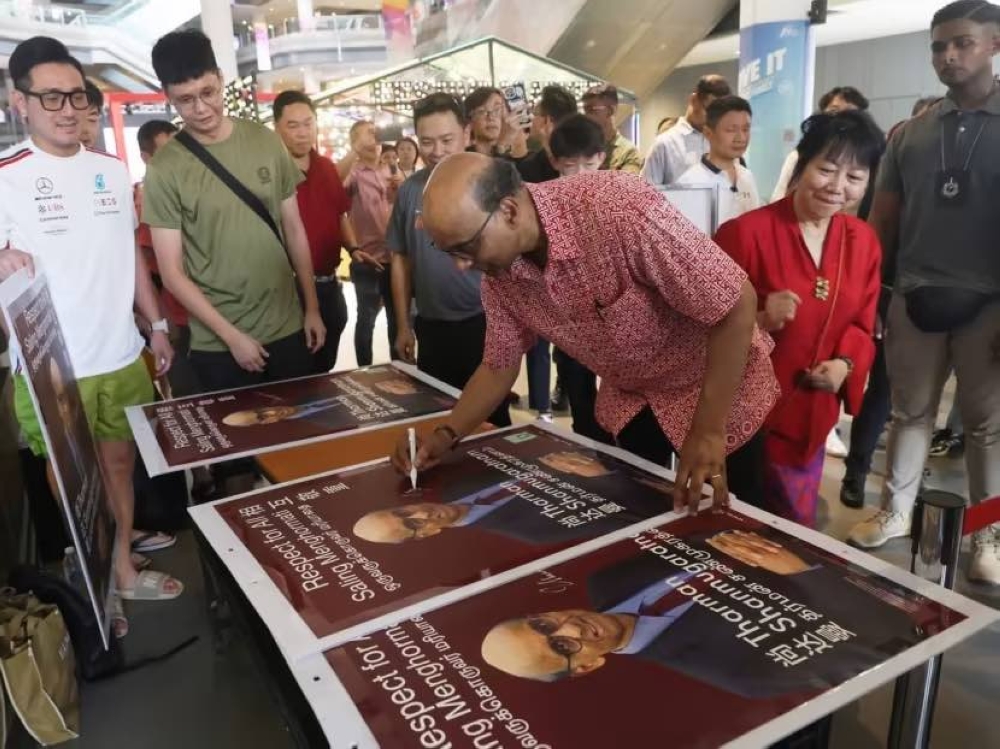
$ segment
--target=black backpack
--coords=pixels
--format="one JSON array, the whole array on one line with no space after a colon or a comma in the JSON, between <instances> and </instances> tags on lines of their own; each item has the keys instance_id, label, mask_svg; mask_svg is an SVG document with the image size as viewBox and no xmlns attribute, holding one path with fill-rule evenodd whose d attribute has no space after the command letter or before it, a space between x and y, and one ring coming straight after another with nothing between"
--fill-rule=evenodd
<instances>
[{"instance_id":1,"label":"black backpack","mask_svg":"<svg viewBox=\"0 0 1000 749\"><path fill-rule=\"evenodd\" d=\"M59 608L69 633L75 655L79 677L86 681L94 681L135 670L151 663L167 659L199 640L197 636L191 637L163 654L141 659L126 666L123 652L117 639L111 636L108 651L103 646L99 623L89 602L78 590L61 578L29 565L19 565L12 570L8 584L19 592L32 592L41 602L54 604Z\"/></svg>"}]
</instances>

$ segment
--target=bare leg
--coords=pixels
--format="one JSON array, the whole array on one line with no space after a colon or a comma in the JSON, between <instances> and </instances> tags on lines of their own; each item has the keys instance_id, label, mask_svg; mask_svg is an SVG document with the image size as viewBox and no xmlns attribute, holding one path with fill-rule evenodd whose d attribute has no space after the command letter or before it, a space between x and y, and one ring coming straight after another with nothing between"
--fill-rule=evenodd
<instances>
[{"instance_id":1,"label":"bare leg","mask_svg":"<svg viewBox=\"0 0 1000 749\"><path fill-rule=\"evenodd\" d=\"M135 457L135 444L130 441L97 441L97 447L105 482L111 509L117 523L116 542L117 550L115 572L117 586L120 590L134 588L137 572L131 561L131 547L134 513L134 499L133 476Z\"/></svg>"}]
</instances>

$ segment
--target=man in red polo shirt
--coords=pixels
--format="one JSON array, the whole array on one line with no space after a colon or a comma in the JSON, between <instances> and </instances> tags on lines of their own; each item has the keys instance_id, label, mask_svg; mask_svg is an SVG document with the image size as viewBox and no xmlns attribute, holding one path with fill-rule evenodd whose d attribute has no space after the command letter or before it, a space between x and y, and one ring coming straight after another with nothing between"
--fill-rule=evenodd
<instances>
[{"instance_id":1,"label":"man in red polo shirt","mask_svg":"<svg viewBox=\"0 0 1000 749\"><path fill-rule=\"evenodd\" d=\"M278 95L273 104L273 113L277 132L306 178L297 188L298 205L309 241L321 316L328 333L323 347L314 355L316 373L327 372L335 367L340 338L349 317L341 284L336 274L340 261L342 247L346 246L349 252L357 249L354 231L348 216L351 203L334 163L314 150L317 136L315 110L312 100L301 91L287 90Z\"/></svg>"},{"instance_id":2,"label":"man in red polo shirt","mask_svg":"<svg viewBox=\"0 0 1000 749\"><path fill-rule=\"evenodd\" d=\"M435 243L462 267L476 267L486 274L481 290L488 325L483 363L467 385L447 424L438 427L417 454L417 469L433 465L459 438L475 429L506 395L519 373L521 358L539 336L551 341L603 379L596 406L597 421L627 450L662 465L679 449L674 505L696 510L705 483L712 486L716 506L726 505L730 486L740 499L760 505L763 493L763 449L758 431L780 392L770 362L771 341L756 326L757 298L742 269L643 181L620 172L593 172L526 186L510 163L468 153L450 157L440 164L424 190L423 225ZM393 459L398 469L409 469L407 451L400 445Z\"/></svg>"}]
</instances>

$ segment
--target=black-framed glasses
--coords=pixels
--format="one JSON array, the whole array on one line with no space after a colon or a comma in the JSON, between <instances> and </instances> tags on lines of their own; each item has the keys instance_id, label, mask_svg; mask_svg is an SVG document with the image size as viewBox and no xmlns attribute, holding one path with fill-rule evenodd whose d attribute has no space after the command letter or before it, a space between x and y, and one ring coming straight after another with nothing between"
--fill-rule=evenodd
<instances>
[{"instance_id":1,"label":"black-framed glasses","mask_svg":"<svg viewBox=\"0 0 1000 749\"><path fill-rule=\"evenodd\" d=\"M418 532L428 526L429 522L427 518L416 517L411 510L404 508L396 508L390 511L396 517L400 519L403 527L410 531L415 539Z\"/></svg>"},{"instance_id":2,"label":"black-framed glasses","mask_svg":"<svg viewBox=\"0 0 1000 749\"><path fill-rule=\"evenodd\" d=\"M81 89L67 92L57 90L38 92L27 90L20 90L25 96L37 98L44 110L54 112L62 111L68 99L73 110L84 111L90 107L90 100L86 91Z\"/></svg>"},{"instance_id":3,"label":"black-framed glasses","mask_svg":"<svg viewBox=\"0 0 1000 749\"><path fill-rule=\"evenodd\" d=\"M473 260L478 249L479 242L484 231L499 209L499 204L494 210L490 212L486 219L476 233L468 240L457 243L449 247L439 249L449 255L464 260Z\"/></svg>"},{"instance_id":4,"label":"black-framed glasses","mask_svg":"<svg viewBox=\"0 0 1000 749\"><path fill-rule=\"evenodd\" d=\"M580 652L583 646L579 640L564 636L554 635L563 625L554 621L540 617L531 617L526 620L527 626L533 631L545 637L549 647L554 654L565 659L567 664L566 673L572 673L572 657Z\"/></svg>"}]
</instances>

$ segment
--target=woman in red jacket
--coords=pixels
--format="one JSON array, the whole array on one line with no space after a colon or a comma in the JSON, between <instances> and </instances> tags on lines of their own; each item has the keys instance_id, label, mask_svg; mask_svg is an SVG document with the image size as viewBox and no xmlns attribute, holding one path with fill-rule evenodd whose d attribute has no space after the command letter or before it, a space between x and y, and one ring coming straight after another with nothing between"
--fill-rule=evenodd
<instances>
[{"instance_id":1,"label":"woman in red jacket","mask_svg":"<svg viewBox=\"0 0 1000 749\"><path fill-rule=\"evenodd\" d=\"M842 212L861 200L883 147L884 137L870 117L859 111L815 115L804 123L792 193L783 200L744 215L721 226L714 240L744 268L759 297L758 324L774 337L773 364L783 395L765 423L766 493L769 511L808 526L814 526L826 437L838 419L841 401L852 415L859 409L874 354L873 332L880 285L881 250L874 231L865 223Z\"/></svg>"}]
</instances>

